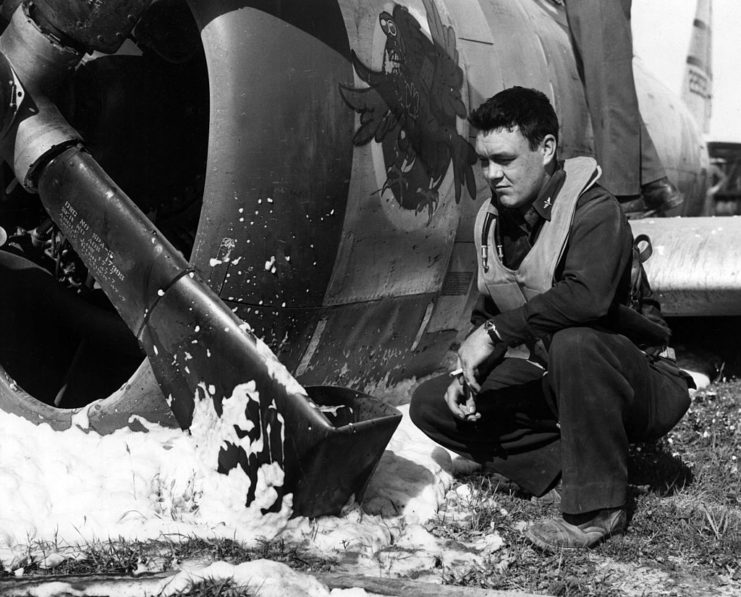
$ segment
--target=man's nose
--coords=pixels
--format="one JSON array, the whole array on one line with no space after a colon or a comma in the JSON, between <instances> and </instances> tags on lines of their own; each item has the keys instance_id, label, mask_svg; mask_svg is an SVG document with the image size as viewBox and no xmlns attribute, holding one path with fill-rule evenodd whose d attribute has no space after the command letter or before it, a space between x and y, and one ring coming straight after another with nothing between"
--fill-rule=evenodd
<instances>
[{"instance_id":1,"label":"man's nose","mask_svg":"<svg viewBox=\"0 0 741 597\"><path fill-rule=\"evenodd\" d=\"M497 181L503 178L503 174L502 170L500 166L494 163L489 163L484 169L484 175L487 180L492 181Z\"/></svg>"}]
</instances>

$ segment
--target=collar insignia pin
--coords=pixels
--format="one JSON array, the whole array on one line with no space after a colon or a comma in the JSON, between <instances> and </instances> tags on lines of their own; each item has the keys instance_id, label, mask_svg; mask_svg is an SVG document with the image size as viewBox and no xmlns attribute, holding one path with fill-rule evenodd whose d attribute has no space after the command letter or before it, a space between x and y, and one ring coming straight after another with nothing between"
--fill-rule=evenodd
<instances>
[{"instance_id":1,"label":"collar insignia pin","mask_svg":"<svg viewBox=\"0 0 741 597\"><path fill-rule=\"evenodd\" d=\"M545 208L550 208L551 206L551 197L549 197L545 200L544 205Z\"/></svg>"}]
</instances>

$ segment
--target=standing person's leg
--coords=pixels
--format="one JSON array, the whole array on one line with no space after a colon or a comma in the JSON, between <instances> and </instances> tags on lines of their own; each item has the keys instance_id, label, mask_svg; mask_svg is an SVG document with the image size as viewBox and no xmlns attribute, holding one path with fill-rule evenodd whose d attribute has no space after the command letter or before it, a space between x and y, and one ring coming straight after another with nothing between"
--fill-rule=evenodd
<instances>
[{"instance_id":1,"label":"standing person's leg","mask_svg":"<svg viewBox=\"0 0 741 597\"><path fill-rule=\"evenodd\" d=\"M640 194L641 151L641 121L635 89L632 65L633 54L630 24L630 0L596 2L592 0L566 0L566 11L573 45L576 52L594 133L595 152L604 172L600 183L617 196L636 196Z\"/></svg>"},{"instance_id":2,"label":"standing person's leg","mask_svg":"<svg viewBox=\"0 0 741 597\"><path fill-rule=\"evenodd\" d=\"M640 178L642 188L663 178L666 178L666 171L650 136L643 121L641 119L640 126L641 167Z\"/></svg>"},{"instance_id":3,"label":"standing person's leg","mask_svg":"<svg viewBox=\"0 0 741 597\"><path fill-rule=\"evenodd\" d=\"M572 41L593 127L595 151L598 160L603 169L601 184L621 199L626 213L664 215L667 211L675 209L683 203L684 197L667 178L665 168L640 114L633 72L633 50L630 20L631 0L596 2L592 0L566 0L566 10Z\"/></svg>"},{"instance_id":4,"label":"standing person's leg","mask_svg":"<svg viewBox=\"0 0 741 597\"><path fill-rule=\"evenodd\" d=\"M537 496L544 494L558 478L561 469L558 427L552 410L544 399L542 369L522 359L507 358L495 368L483 384L475 403L482 418L475 422L461 421L453 416L444 399L445 391L451 380L447 375L434 378L420 385L412 397L410 415L415 425L436 442L461 455L481 463L487 463L492 469L510 479L523 489Z\"/></svg>"},{"instance_id":5,"label":"standing person's leg","mask_svg":"<svg viewBox=\"0 0 741 597\"><path fill-rule=\"evenodd\" d=\"M561 506L565 520L545 522L532 528L528 536L539 546L549 548L589 546L624 528L628 473L627 468L629 442L658 438L670 430L681 418L689 406L688 387L684 377L669 368L656 367L633 343L622 335L585 328L570 328L554 334L550 349L549 385L558 407L561 432L563 477Z\"/></svg>"}]
</instances>

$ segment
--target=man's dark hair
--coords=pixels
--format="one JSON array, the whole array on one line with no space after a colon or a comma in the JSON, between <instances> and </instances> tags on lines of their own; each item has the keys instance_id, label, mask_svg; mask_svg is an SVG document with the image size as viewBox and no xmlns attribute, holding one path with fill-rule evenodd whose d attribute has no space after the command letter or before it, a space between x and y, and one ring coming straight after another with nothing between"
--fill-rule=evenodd
<instances>
[{"instance_id":1,"label":"man's dark hair","mask_svg":"<svg viewBox=\"0 0 741 597\"><path fill-rule=\"evenodd\" d=\"M470 124L485 133L502 128L509 130L519 127L521 134L529 141L530 149L535 150L546 135L551 134L558 140L558 133L559 125L557 116L547 96L538 90L516 86L504 90L491 97L470 114L469 119Z\"/></svg>"}]
</instances>

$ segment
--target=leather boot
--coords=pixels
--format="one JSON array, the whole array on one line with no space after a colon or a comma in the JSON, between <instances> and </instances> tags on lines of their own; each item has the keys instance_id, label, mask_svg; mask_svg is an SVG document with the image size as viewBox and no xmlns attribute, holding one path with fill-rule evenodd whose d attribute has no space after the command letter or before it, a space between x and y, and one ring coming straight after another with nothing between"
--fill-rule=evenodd
<instances>
[{"instance_id":1,"label":"leather boot","mask_svg":"<svg viewBox=\"0 0 741 597\"><path fill-rule=\"evenodd\" d=\"M627 521L625 508L610 508L575 516L563 515L571 519L569 523L564 518L539 521L531 524L525 535L528 540L541 549L548 552L557 552L561 550L571 550L591 548L597 545L611 536L623 533L626 527Z\"/></svg>"},{"instance_id":2,"label":"leather boot","mask_svg":"<svg viewBox=\"0 0 741 597\"><path fill-rule=\"evenodd\" d=\"M684 195L669 181L667 177L664 177L642 186L641 191L644 201L648 210L652 211L657 216L664 216L667 212L680 206L684 201Z\"/></svg>"}]
</instances>

